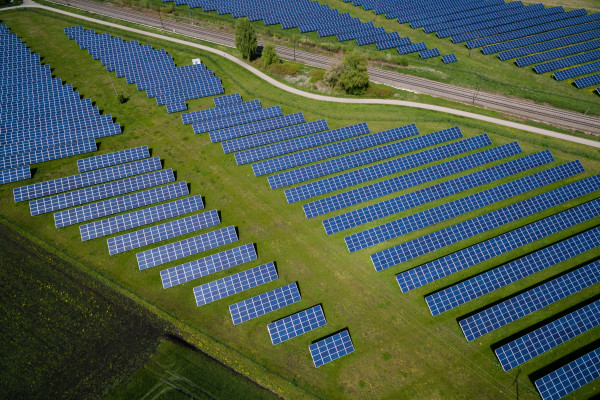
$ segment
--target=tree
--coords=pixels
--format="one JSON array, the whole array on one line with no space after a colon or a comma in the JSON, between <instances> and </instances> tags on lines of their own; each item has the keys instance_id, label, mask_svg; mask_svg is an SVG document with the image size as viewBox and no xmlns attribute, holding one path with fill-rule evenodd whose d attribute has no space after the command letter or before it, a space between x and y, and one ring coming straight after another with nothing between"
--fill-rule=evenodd
<instances>
[{"instance_id":1,"label":"tree","mask_svg":"<svg viewBox=\"0 0 600 400\"><path fill-rule=\"evenodd\" d=\"M271 44L266 44L263 49L261 59L262 57L263 65L264 67L268 67L270 65L279 63L280 61L279 57L275 50L274 46Z\"/></svg>"},{"instance_id":2,"label":"tree","mask_svg":"<svg viewBox=\"0 0 600 400\"><path fill-rule=\"evenodd\" d=\"M240 51L244 59L250 60L254 57L257 47L257 38L255 33L248 19L246 18L241 18L236 21L235 30L235 44L236 48Z\"/></svg>"},{"instance_id":3,"label":"tree","mask_svg":"<svg viewBox=\"0 0 600 400\"><path fill-rule=\"evenodd\" d=\"M367 70L367 59L353 50L346 54L341 64L332 66L324 75L324 81L332 87L353 95L360 95L364 93L368 87L369 81L369 76Z\"/></svg>"}]
</instances>

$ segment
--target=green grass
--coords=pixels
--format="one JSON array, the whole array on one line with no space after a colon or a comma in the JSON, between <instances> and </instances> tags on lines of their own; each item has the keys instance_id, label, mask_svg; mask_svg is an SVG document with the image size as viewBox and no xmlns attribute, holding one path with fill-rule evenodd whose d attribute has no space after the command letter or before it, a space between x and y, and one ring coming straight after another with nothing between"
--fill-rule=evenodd
<instances>
[{"instance_id":1,"label":"green grass","mask_svg":"<svg viewBox=\"0 0 600 400\"><path fill-rule=\"evenodd\" d=\"M134 252L108 257L104 239L81 243L77 226L55 230L51 214L31 218L26 204L13 204L11 193L18 183L0 186L0 208L2 215L95 269L113 283L128 290L130 296L172 322L180 330L176 333L203 351L279 395L289 398L472 399L514 398L517 390L521 399L538 398L528 375L593 342L600 332L596 329L525 365L517 372L503 373L490 347L500 340L596 294L598 285L472 343L466 343L455 319L593 257L589 253L436 318L431 318L422 296L468 276L464 272L403 296L395 283L394 274L433 258L432 254L376 274L367 256L374 251L441 228L443 223L352 255L347 253L341 234L325 237L319 218L306 221L299 204L288 205L281 190L270 191L265 178L254 178L250 166L237 167L231 155L223 155L221 147L210 143L207 135L194 135L177 115L169 115L133 86L111 74L118 90L131 100L119 105L104 67L62 33L65 26L79 25L80 21L37 11L11 11L0 14L0 18L52 67L54 74L73 86L126 128L123 135L101 140L101 153L147 144L165 161L165 168L175 168L179 180L190 182L192 193L205 195L207 209L221 210L222 226L235 225L240 233L239 245L255 241L260 259L251 266L276 260L280 279L242 294L198 308L193 301L192 287L226 275L221 273L167 290L161 289L159 270L193 259L192 257L139 272ZM367 121L372 132L415 122L423 134L459 124L467 138L487 131L495 145L518 140L526 154L550 148L558 163L580 158L587 170L585 176L600 172L600 150L440 113L389 106L348 105L319 102L293 96L269 86L241 68L214 55L156 40L151 43L170 52L178 65L188 64L198 56L222 79L226 93L240 92L245 100L260 98L264 107L280 104L285 113L303 111L308 121L326 117L331 128ZM227 310L229 304L296 280L304 297L300 303L234 327ZM265 324L321 302L327 318L327 326L276 346L271 345ZM312 341L348 326L357 351L319 369L313 367L307 347ZM76 173L74 159L52 161L39 166L32 183ZM549 243L542 241L467 271L472 274ZM549 241L558 240L599 223L599 219L552 236ZM435 258L487 238L490 233L436 253ZM211 98L188 101L190 111L213 106ZM599 393L597 382L575 393L580 399ZM545 215L580 203L594 196L588 196L548 211ZM113 29L111 33L147 43L146 39ZM476 211L451 221L456 222L481 214ZM508 201L486 207L485 212L507 205ZM521 199L548 190L550 186L516 198ZM534 219L494 231L494 235ZM102 33L104 27L84 24ZM228 272L236 272L249 266L242 266Z\"/></svg>"}]
</instances>

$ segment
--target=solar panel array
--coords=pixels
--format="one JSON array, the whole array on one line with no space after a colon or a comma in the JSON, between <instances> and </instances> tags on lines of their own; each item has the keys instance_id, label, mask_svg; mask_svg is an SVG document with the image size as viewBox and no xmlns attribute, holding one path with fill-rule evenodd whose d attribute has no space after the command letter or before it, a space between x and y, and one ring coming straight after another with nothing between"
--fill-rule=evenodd
<instances>
[{"instance_id":1,"label":"solar panel array","mask_svg":"<svg viewBox=\"0 0 600 400\"><path fill-rule=\"evenodd\" d=\"M457 62L458 60L455 54L451 53L452 54L443 55L442 58L443 63L446 64Z\"/></svg>"},{"instance_id":2,"label":"solar panel array","mask_svg":"<svg viewBox=\"0 0 600 400\"><path fill-rule=\"evenodd\" d=\"M187 106L185 101L192 99L224 93L220 79L202 63L177 67L170 56L162 49L156 50L147 45L140 45L138 41L125 41L119 37L113 37L108 34L97 34L92 30L87 30L80 26L64 28L65 34L78 43L81 49L86 49L96 59L100 59L109 71L115 71L117 77L125 77L128 83L136 83L138 90L146 90L148 97L155 97L157 105L165 105L169 113L186 110Z\"/></svg>"},{"instance_id":3,"label":"solar panel array","mask_svg":"<svg viewBox=\"0 0 600 400\"><path fill-rule=\"evenodd\" d=\"M296 283L289 284L258 295L231 305L229 307L230 314L234 325L253 319L297 302L301 300L301 296Z\"/></svg>"},{"instance_id":4,"label":"solar panel array","mask_svg":"<svg viewBox=\"0 0 600 400\"><path fill-rule=\"evenodd\" d=\"M574 80L574 83L576 87L580 89L583 88L600 84L600 73L580 78Z\"/></svg>"},{"instance_id":5,"label":"solar panel array","mask_svg":"<svg viewBox=\"0 0 600 400\"><path fill-rule=\"evenodd\" d=\"M236 266L256 259L257 255L255 249L254 244L250 243L242 246L227 250L199 259L164 270L160 272L163 288L165 289L220 271L231 268Z\"/></svg>"},{"instance_id":6,"label":"solar panel array","mask_svg":"<svg viewBox=\"0 0 600 400\"><path fill-rule=\"evenodd\" d=\"M203 121L195 122L192 124L194 132L197 134L222 129L238 125L281 116L283 115L283 113L280 106L276 106L234 115Z\"/></svg>"},{"instance_id":7,"label":"solar panel array","mask_svg":"<svg viewBox=\"0 0 600 400\"><path fill-rule=\"evenodd\" d=\"M77 165L78 169L81 173L125 163L144 159L150 157L150 153L147 146L141 146L139 147L122 150L115 152L77 160Z\"/></svg>"},{"instance_id":8,"label":"solar panel array","mask_svg":"<svg viewBox=\"0 0 600 400\"><path fill-rule=\"evenodd\" d=\"M194 196L177 200L167 203L121 215L82 225L79 228L82 241L89 240L145 225L203 209L204 206L201 195ZM142 202L136 203L139 207L186 195L189 193L186 182L179 182L172 185L159 188L161 190L151 189L150 193L146 192L146 200Z\"/></svg>"},{"instance_id":9,"label":"solar panel array","mask_svg":"<svg viewBox=\"0 0 600 400\"><path fill-rule=\"evenodd\" d=\"M382 270L468 238L476 236L511 222L550 208L594 191L600 189L600 176L594 176L524 200L427 235L376 253L371 255L371 259L377 271ZM579 162L571 162L552 169L552 174L547 183L556 182L567 177L583 172L583 168Z\"/></svg>"},{"instance_id":10,"label":"solar panel array","mask_svg":"<svg viewBox=\"0 0 600 400\"><path fill-rule=\"evenodd\" d=\"M469 301L482 296L516 281L600 246L600 228L595 228L572 237L479 275L440 291L427 296L426 301L433 316L457 307Z\"/></svg>"},{"instance_id":11,"label":"solar panel array","mask_svg":"<svg viewBox=\"0 0 600 400\"><path fill-rule=\"evenodd\" d=\"M600 348L598 348L535 381L535 384L543 400L557 400L571 393L585 385L600 377Z\"/></svg>"},{"instance_id":12,"label":"solar panel array","mask_svg":"<svg viewBox=\"0 0 600 400\"><path fill-rule=\"evenodd\" d=\"M273 322L267 325L272 344L275 345L288 340L325 325L326 323L325 317L321 306L318 305Z\"/></svg>"},{"instance_id":13,"label":"solar panel array","mask_svg":"<svg viewBox=\"0 0 600 400\"><path fill-rule=\"evenodd\" d=\"M520 172L554 161L550 151L544 151L498 165L460 177L377 203L323 220L323 225L328 235L370 222L439 199L513 175ZM513 153L517 154L520 150L517 144ZM471 166L475 165L467 163Z\"/></svg>"},{"instance_id":14,"label":"solar panel array","mask_svg":"<svg viewBox=\"0 0 600 400\"><path fill-rule=\"evenodd\" d=\"M107 239L107 243L110 255L112 255L127 251L172 238L205 229L220 224L220 218L216 210L212 210L207 212L190 216L126 234Z\"/></svg>"},{"instance_id":15,"label":"solar panel array","mask_svg":"<svg viewBox=\"0 0 600 400\"><path fill-rule=\"evenodd\" d=\"M404 293L447 276L482 262L538 240L542 239L596 217L600 215L600 200L594 200L529 224L440 258L410 270L401 273L396 276L399 286Z\"/></svg>"},{"instance_id":16,"label":"solar panel array","mask_svg":"<svg viewBox=\"0 0 600 400\"><path fill-rule=\"evenodd\" d=\"M500 347L495 350L497 356L504 370L507 371L520 365L543 353L544 353L575 337L584 333L600 325L600 299L565 316L543 326Z\"/></svg>"},{"instance_id":17,"label":"solar panel array","mask_svg":"<svg viewBox=\"0 0 600 400\"><path fill-rule=\"evenodd\" d=\"M240 103L242 102L242 98L240 94L238 93L233 93L235 94L231 94L212 98L216 107L223 107L234 104Z\"/></svg>"},{"instance_id":18,"label":"solar panel array","mask_svg":"<svg viewBox=\"0 0 600 400\"><path fill-rule=\"evenodd\" d=\"M419 52L419 57L422 59L427 59L440 56L440 53L438 49L436 48L431 48L433 49L423 50Z\"/></svg>"},{"instance_id":19,"label":"solar panel array","mask_svg":"<svg viewBox=\"0 0 600 400\"><path fill-rule=\"evenodd\" d=\"M136 254L139 269L142 270L199 253L234 242L238 240L237 232L233 225L228 227L206 233L151 249Z\"/></svg>"},{"instance_id":20,"label":"solar panel array","mask_svg":"<svg viewBox=\"0 0 600 400\"><path fill-rule=\"evenodd\" d=\"M582 65L575 67L562 70L554 72L553 77L557 80L563 80L577 77L595 72L600 71L600 60L592 63Z\"/></svg>"},{"instance_id":21,"label":"solar panel array","mask_svg":"<svg viewBox=\"0 0 600 400\"><path fill-rule=\"evenodd\" d=\"M273 262L258 266L202 285L194 288L194 295L198 306L204 305L222 298L230 296L260 285L274 280L278 278L277 270Z\"/></svg>"},{"instance_id":22,"label":"solar panel array","mask_svg":"<svg viewBox=\"0 0 600 400\"><path fill-rule=\"evenodd\" d=\"M595 284L600 281L600 262L594 262L559 277L539 286L533 288L493 306L487 308L473 315L459 321L460 326L468 341L473 340L545 307Z\"/></svg>"},{"instance_id":23,"label":"solar panel array","mask_svg":"<svg viewBox=\"0 0 600 400\"><path fill-rule=\"evenodd\" d=\"M262 132L285 127L305 122L304 114L300 112L282 116L280 117L266 119L251 123L247 123L227 128L216 130L209 133L210 138L213 143L242 137Z\"/></svg>"},{"instance_id":24,"label":"solar panel array","mask_svg":"<svg viewBox=\"0 0 600 400\"><path fill-rule=\"evenodd\" d=\"M82 99L71 85L63 85L60 78L53 78L50 66L41 64L39 54L31 52L16 34L10 32L3 23L0 27L0 36L2 84L0 86L0 138L0 184L31 178L29 165L95 151L97 149L94 139L121 133L119 124L114 124L110 115L100 115L98 108L93 106L89 99Z\"/></svg>"},{"instance_id":25,"label":"solar panel array","mask_svg":"<svg viewBox=\"0 0 600 400\"><path fill-rule=\"evenodd\" d=\"M512 181L432 208L362 231L346 237L345 242L350 253L406 234L450 219L466 213L471 212L501 201L557 181L570 175L570 170L560 167L557 167Z\"/></svg>"},{"instance_id":26,"label":"solar panel array","mask_svg":"<svg viewBox=\"0 0 600 400\"><path fill-rule=\"evenodd\" d=\"M325 364L335 360L345 355L354 351L354 347L351 339L348 330L343 331L316 342L309 346L309 350L315 367L319 367Z\"/></svg>"},{"instance_id":27,"label":"solar panel array","mask_svg":"<svg viewBox=\"0 0 600 400\"><path fill-rule=\"evenodd\" d=\"M190 124L196 122L204 121L248 112L258 110L262 108L259 99L245 102L219 107L186 113L181 115L184 124Z\"/></svg>"}]
</instances>

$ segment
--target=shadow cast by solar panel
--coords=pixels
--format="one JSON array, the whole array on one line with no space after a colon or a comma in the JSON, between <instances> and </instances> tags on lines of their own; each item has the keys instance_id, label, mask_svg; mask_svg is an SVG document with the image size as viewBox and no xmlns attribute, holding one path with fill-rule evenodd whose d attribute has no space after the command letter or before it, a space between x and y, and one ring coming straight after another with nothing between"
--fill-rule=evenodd
<instances>
[{"instance_id":1,"label":"shadow cast by solar panel","mask_svg":"<svg viewBox=\"0 0 600 400\"><path fill-rule=\"evenodd\" d=\"M592 342L582 347L581 347L565 356L529 374L528 377L532 383L538 379L571 362L600 347L600 337Z\"/></svg>"},{"instance_id":2,"label":"shadow cast by solar panel","mask_svg":"<svg viewBox=\"0 0 600 400\"><path fill-rule=\"evenodd\" d=\"M460 280L449 283L442 287L440 287L423 294L423 297L426 297L454 286L460 284L473 278L515 261L531 255L538 252L579 235L597 228L600 227L600 225L595 225L582 231L579 231L567 237L561 238L561 239L546 245L532 250L531 251L513 258L507 259L487 269L480 271ZM467 317L480 311L484 308L488 308L492 304L497 304L495 303L491 303L473 312L461 316L460 319ZM529 223L526 226L541 220L555 215L566 210L559 210L554 213L543 217ZM471 247L475 245L491 239L491 238L481 241L467 247ZM513 230L501 234L503 235L518 229L521 227L518 227ZM567 208L572 210L573 207ZM503 301L501 300L497 302Z\"/></svg>"},{"instance_id":3,"label":"shadow cast by solar panel","mask_svg":"<svg viewBox=\"0 0 600 400\"><path fill-rule=\"evenodd\" d=\"M348 331L348 334L352 340L348 326L343 328L338 330L332 333L314 340L310 343L313 344L319 342L328 338L336 335L345 331Z\"/></svg>"},{"instance_id":4,"label":"shadow cast by solar panel","mask_svg":"<svg viewBox=\"0 0 600 400\"><path fill-rule=\"evenodd\" d=\"M38 169L36 168L30 168L31 179L33 179L35 175L36 174Z\"/></svg>"}]
</instances>

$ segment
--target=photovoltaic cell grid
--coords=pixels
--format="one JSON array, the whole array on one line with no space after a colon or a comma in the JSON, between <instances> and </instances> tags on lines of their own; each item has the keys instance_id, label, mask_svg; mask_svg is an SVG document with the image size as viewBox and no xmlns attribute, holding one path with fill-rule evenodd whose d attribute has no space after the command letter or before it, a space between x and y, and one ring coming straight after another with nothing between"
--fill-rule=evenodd
<instances>
[{"instance_id":1,"label":"photovoltaic cell grid","mask_svg":"<svg viewBox=\"0 0 600 400\"><path fill-rule=\"evenodd\" d=\"M595 284L600 281L600 262L595 262L575 270L495 305L487 308L478 313L458 321L468 342L473 340L545 307Z\"/></svg>"},{"instance_id":2,"label":"photovoltaic cell grid","mask_svg":"<svg viewBox=\"0 0 600 400\"><path fill-rule=\"evenodd\" d=\"M507 371L520 365L543 353L544 353L581 334L600 325L600 301L596 301L569 314L539 328L534 331L506 344L495 350L497 356L504 370Z\"/></svg>"},{"instance_id":3,"label":"photovoltaic cell grid","mask_svg":"<svg viewBox=\"0 0 600 400\"><path fill-rule=\"evenodd\" d=\"M223 270L257 259L254 244L250 243L242 246L231 249L212 255L164 270L160 272L163 288L165 289Z\"/></svg>"},{"instance_id":4,"label":"photovoltaic cell grid","mask_svg":"<svg viewBox=\"0 0 600 400\"><path fill-rule=\"evenodd\" d=\"M329 197L304 204L303 209L307 218L310 218L340 209L420 184L470 168L480 163L484 164L493 160L496 155L495 150L491 152L485 151L437 165L415 171L335 195ZM402 163L396 172L408 169L472 150L468 146L477 148L485 146L487 136L483 135L474 141L470 140L458 142L458 146L451 144L428 150L399 159ZM466 161L477 163L469 165Z\"/></svg>"},{"instance_id":5,"label":"photovoltaic cell grid","mask_svg":"<svg viewBox=\"0 0 600 400\"><path fill-rule=\"evenodd\" d=\"M79 226L82 241L84 241L145 225L203 209L204 206L201 195L194 196L177 200L167 203L102 220ZM151 193L147 193L146 201L139 206L155 203L169 199L186 195L189 193L186 182L179 182L170 187L158 188L163 190L158 191L154 188ZM158 197L162 194L166 194L168 197L164 196Z\"/></svg>"},{"instance_id":6,"label":"photovoltaic cell grid","mask_svg":"<svg viewBox=\"0 0 600 400\"><path fill-rule=\"evenodd\" d=\"M403 157L385 161L381 163L369 166L363 168L313 182L290 188L284 191L288 203L292 203L348 187L396 173L425 164L465 152L491 144L486 134L426 150ZM463 136L457 128L451 128L449 131L455 130L454 135ZM433 140L436 137L429 137Z\"/></svg>"},{"instance_id":7,"label":"photovoltaic cell grid","mask_svg":"<svg viewBox=\"0 0 600 400\"><path fill-rule=\"evenodd\" d=\"M242 98L240 94L239 93L235 93L233 94L226 95L224 96L214 97L213 100L216 107L222 107L233 104L240 103L242 102Z\"/></svg>"},{"instance_id":8,"label":"photovoltaic cell grid","mask_svg":"<svg viewBox=\"0 0 600 400\"><path fill-rule=\"evenodd\" d=\"M142 146L134 148L128 149L115 152L78 160L77 161L77 165L79 172L87 172L93 170L112 166L142 159L150 157L150 153L147 146Z\"/></svg>"},{"instance_id":9,"label":"photovoltaic cell grid","mask_svg":"<svg viewBox=\"0 0 600 400\"><path fill-rule=\"evenodd\" d=\"M463 176L380 202L327 219L323 220L324 229L328 235L370 222L439 199L516 174L554 161L550 151L546 150L542 152L533 154ZM517 143L512 152L505 153L499 152L500 148L493 148L477 154L497 152L507 157L521 152ZM465 160L468 164L463 164L470 168L478 166L481 162L476 164ZM460 171L456 169L448 168L450 172Z\"/></svg>"},{"instance_id":10,"label":"photovoltaic cell grid","mask_svg":"<svg viewBox=\"0 0 600 400\"><path fill-rule=\"evenodd\" d=\"M197 134L230 127L251 122L282 116L283 115L280 105L268 108L230 116L221 118L198 122L192 124L194 132Z\"/></svg>"},{"instance_id":11,"label":"photovoltaic cell grid","mask_svg":"<svg viewBox=\"0 0 600 400\"><path fill-rule=\"evenodd\" d=\"M535 384L543 400L557 400L571 393L590 382L600 377L600 347L566 365L535 381Z\"/></svg>"},{"instance_id":12,"label":"photovoltaic cell grid","mask_svg":"<svg viewBox=\"0 0 600 400\"><path fill-rule=\"evenodd\" d=\"M453 63L458 61L456 55L452 53L453 54L449 54L442 56L442 60L444 64L446 64Z\"/></svg>"},{"instance_id":13,"label":"photovoltaic cell grid","mask_svg":"<svg viewBox=\"0 0 600 400\"><path fill-rule=\"evenodd\" d=\"M440 56L440 53L438 49L436 48L431 48L433 49L423 50L418 53L421 59L426 59Z\"/></svg>"},{"instance_id":14,"label":"photovoltaic cell grid","mask_svg":"<svg viewBox=\"0 0 600 400\"><path fill-rule=\"evenodd\" d=\"M259 99L250 101L214 108L201 110L183 114L181 115L183 123L186 124L224 117L228 116L258 110L262 108Z\"/></svg>"},{"instance_id":15,"label":"photovoltaic cell grid","mask_svg":"<svg viewBox=\"0 0 600 400\"><path fill-rule=\"evenodd\" d=\"M29 166L28 166L17 167L19 168L8 169L0 171L0 184L3 184L23 180L31 178L31 171Z\"/></svg>"},{"instance_id":16,"label":"photovoltaic cell grid","mask_svg":"<svg viewBox=\"0 0 600 400\"><path fill-rule=\"evenodd\" d=\"M595 228L572 237L533 253L474 277L443 290L430 295L425 298L433 316L457 307L468 302L519 280L600 246L600 228Z\"/></svg>"},{"instance_id":17,"label":"photovoltaic cell grid","mask_svg":"<svg viewBox=\"0 0 600 400\"><path fill-rule=\"evenodd\" d=\"M558 71L553 74L553 77L557 80L561 80L573 78L579 76L584 75L595 72L600 71L600 61L582 65L580 66Z\"/></svg>"},{"instance_id":18,"label":"photovoltaic cell grid","mask_svg":"<svg viewBox=\"0 0 600 400\"><path fill-rule=\"evenodd\" d=\"M241 323L258 317L297 302L301 300L301 295L295 282L236 303L229 306L229 310L232 318L233 324L237 325Z\"/></svg>"},{"instance_id":19,"label":"photovoltaic cell grid","mask_svg":"<svg viewBox=\"0 0 600 400\"><path fill-rule=\"evenodd\" d=\"M379 252L371 255L372 263L378 271L392 266L476 235L536 213L592 192L598 189L600 181L598 176L582 180L522 201L474 218L430 234ZM583 172L583 168L577 161L558 166L563 168L553 169L557 180Z\"/></svg>"},{"instance_id":20,"label":"photovoltaic cell grid","mask_svg":"<svg viewBox=\"0 0 600 400\"><path fill-rule=\"evenodd\" d=\"M25 201L90 186L162 169L162 164L159 157L155 157L126 164L119 165L84 173L16 188L13 191L14 198L15 202Z\"/></svg>"},{"instance_id":21,"label":"photovoltaic cell grid","mask_svg":"<svg viewBox=\"0 0 600 400\"><path fill-rule=\"evenodd\" d=\"M267 119L251 123L244 124L222 129L211 131L209 135L211 142L214 143L250 135L261 132L285 127L305 122L304 114L300 112L279 117Z\"/></svg>"},{"instance_id":22,"label":"photovoltaic cell grid","mask_svg":"<svg viewBox=\"0 0 600 400\"><path fill-rule=\"evenodd\" d=\"M309 346L309 350L314 363L315 367L319 367L325 364L335 360L345 355L354 351L354 347L347 329L341 332L314 343Z\"/></svg>"},{"instance_id":23,"label":"photovoltaic cell grid","mask_svg":"<svg viewBox=\"0 0 600 400\"><path fill-rule=\"evenodd\" d=\"M238 293L260 285L274 280L278 278L277 272L273 261L260 266L249 269L194 288L194 294L196 301L197 307Z\"/></svg>"},{"instance_id":24,"label":"photovoltaic cell grid","mask_svg":"<svg viewBox=\"0 0 600 400\"><path fill-rule=\"evenodd\" d=\"M393 221L347 236L345 240L349 252L354 252L412 232L482 208L558 181L572 175L572 168L567 164L563 166L559 166L494 187L467 196Z\"/></svg>"},{"instance_id":25,"label":"photovoltaic cell grid","mask_svg":"<svg viewBox=\"0 0 600 400\"><path fill-rule=\"evenodd\" d=\"M136 254L139 269L142 270L182 258L234 242L239 240L234 225L221 229L203 234L148 250Z\"/></svg>"},{"instance_id":26,"label":"photovoltaic cell grid","mask_svg":"<svg viewBox=\"0 0 600 400\"><path fill-rule=\"evenodd\" d=\"M580 89L583 88L595 85L600 84L600 73L580 78L574 80L574 83L576 87Z\"/></svg>"},{"instance_id":27,"label":"photovoltaic cell grid","mask_svg":"<svg viewBox=\"0 0 600 400\"><path fill-rule=\"evenodd\" d=\"M193 215L180 219L151 227L126 234L107 239L107 243L110 255L116 254L134 249L158 242L204 229L220 224L220 219L217 210L212 210L207 212Z\"/></svg>"},{"instance_id":28,"label":"photovoltaic cell grid","mask_svg":"<svg viewBox=\"0 0 600 400\"><path fill-rule=\"evenodd\" d=\"M30 212L32 216L67 208L123 194L174 181L174 175L172 169L158 171L148 174L95 186L34 200L29 203L30 207Z\"/></svg>"},{"instance_id":29,"label":"photovoltaic cell grid","mask_svg":"<svg viewBox=\"0 0 600 400\"><path fill-rule=\"evenodd\" d=\"M291 315L271 323L267 325L272 344L275 345L293 338L327 324L325 318L321 305L318 305L313 307Z\"/></svg>"},{"instance_id":30,"label":"photovoltaic cell grid","mask_svg":"<svg viewBox=\"0 0 600 400\"><path fill-rule=\"evenodd\" d=\"M600 216L600 199L589 202L532 223L448 255L396 275L397 281L403 293L409 291L487 260L569 228L578 224Z\"/></svg>"},{"instance_id":31,"label":"photovoltaic cell grid","mask_svg":"<svg viewBox=\"0 0 600 400\"><path fill-rule=\"evenodd\" d=\"M85 140L80 142L24 153L16 154L4 157L0 157L0 170L14 168L27 165L35 164L57 159L97 151L97 146L95 140Z\"/></svg>"}]
</instances>

